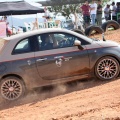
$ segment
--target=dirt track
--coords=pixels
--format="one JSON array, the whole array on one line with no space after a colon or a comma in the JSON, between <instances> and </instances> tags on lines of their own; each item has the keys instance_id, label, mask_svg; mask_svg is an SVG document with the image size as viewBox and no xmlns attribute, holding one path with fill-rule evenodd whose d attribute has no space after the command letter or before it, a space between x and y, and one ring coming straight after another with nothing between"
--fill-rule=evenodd
<instances>
[{"instance_id":1,"label":"dirt track","mask_svg":"<svg viewBox=\"0 0 120 120\"><path fill-rule=\"evenodd\" d=\"M65 85L61 85L52 87L52 86L48 87L44 87L40 92L38 88L36 91L32 91L24 98L18 101L14 102L4 102L0 103L0 120L120 120L120 79L117 79L113 81L100 81L95 79L93 80L89 80L73 82ZM114 40L120 43L120 30L116 30L118 31L112 31L108 33L107 34L105 38ZM99 37L98 35L97 38Z\"/></svg>"}]
</instances>

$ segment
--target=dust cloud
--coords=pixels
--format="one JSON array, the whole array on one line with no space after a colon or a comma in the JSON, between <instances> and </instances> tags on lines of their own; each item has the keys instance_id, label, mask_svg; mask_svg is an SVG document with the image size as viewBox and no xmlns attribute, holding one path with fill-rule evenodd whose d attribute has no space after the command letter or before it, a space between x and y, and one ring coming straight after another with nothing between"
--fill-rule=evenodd
<instances>
[{"instance_id":1,"label":"dust cloud","mask_svg":"<svg viewBox=\"0 0 120 120\"><path fill-rule=\"evenodd\" d=\"M90 85L94 85L93 82L94 84L94 80L85 80L81 81L81 80L79 81L75 81L62 84L57 84L43 87L37 88L27 92L25 96L23 98L13 101L9 101L5 100L0 97L0 110L9 108L22 105L32 103L34 103L38 101L42 101L48 99L48 98L52 98L57 96L66 94L71 92L80 90L88 88L88 84Z\"/></svg>"}]
</instances>

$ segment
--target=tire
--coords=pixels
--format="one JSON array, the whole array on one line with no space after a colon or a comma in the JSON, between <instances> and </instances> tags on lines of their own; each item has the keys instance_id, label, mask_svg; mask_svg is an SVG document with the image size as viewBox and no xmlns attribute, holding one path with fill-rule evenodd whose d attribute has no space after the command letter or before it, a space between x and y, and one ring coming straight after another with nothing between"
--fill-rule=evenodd
<instances>
[{"instance_id":1,"label":"tire","mask_svg":"<svg viewBox=\"0 0 120 120\"><path fill-rule=\"evenodd\" d=\"M102 30L103 28L104 32L108 30L107 29L110 27L113 27L115 31L116 30L120 28L120 27L119 23L113 20L109 20L107 21L102 24Z\"/></svg>"},{"instance_id":2,"label":"tire","mask_svg":"<svg viewBox=\"0 0 120 120\"><path fill-rule=\"evenodd\" d=\"M102 80L110 80L115 79L119 74L120 70L119 66L120 67L119 63L118 62L115 58L108 56L104 57L102 57L102 58L98 60L95 66L95 73L96 77Z\"/></svg>"},{"instance_id":3,"label":"tire","mask_svg":"<svg viewBox=\"0 0 120 120\"><path fill-rule=\"evenodd\" d=\"M13 101L20 98L24 95L25 91L25 86L23 82L23 81L16 77L8 77L4 79L2 79L2 81L0 83L0 93L3 99L4 98L6 100Z\"/></svg>"},{"instance_id":4,"label":"tire","mask_svg":"<svg viewBox=\"0 0 120 120\"><path fill-rule=\"evenodd\" d=\"M102 34L103 33L103 29L101 27L97 26L94 26L92 25L90 26L85 29L85 35L88 36L89 36L93 35L97 33L98 34ZM92 34L94 30L94 32L96 33Z\"/></svg>"},{"instance_id":5,"label":"tire","mask_svg":"<svg viewBox=\"0 0 120 120\"><path fill-rule=\"evenodd\" d=\"M76 29L71 30L80 34L85 35L84 32L80 31L82 30Z\"/></svg>"}]
</instances>

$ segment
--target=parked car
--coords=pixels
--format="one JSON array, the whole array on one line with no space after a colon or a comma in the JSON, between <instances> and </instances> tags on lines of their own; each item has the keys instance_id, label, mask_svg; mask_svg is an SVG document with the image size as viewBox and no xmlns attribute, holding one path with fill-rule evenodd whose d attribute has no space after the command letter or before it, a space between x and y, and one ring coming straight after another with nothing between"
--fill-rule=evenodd
<instances>
[{"instance_id":1,"label":"parked car","mask_svg":"<svg viewBox=\"0 0 120 120\"><path fill-rule=\"evenodd\" d=\"M45 29L36 30L20 34L5 38L0 40L0 96L7 100L15 100L23 96L27 89L28 90L37 87L66 82L74 80L86 78L97 77L102 80L110 80L115 78L119 75L120 69L120 44L110 41L94 40L78 33L69 30L57 28L49 28Z\"/></svg>"}]
</instances>

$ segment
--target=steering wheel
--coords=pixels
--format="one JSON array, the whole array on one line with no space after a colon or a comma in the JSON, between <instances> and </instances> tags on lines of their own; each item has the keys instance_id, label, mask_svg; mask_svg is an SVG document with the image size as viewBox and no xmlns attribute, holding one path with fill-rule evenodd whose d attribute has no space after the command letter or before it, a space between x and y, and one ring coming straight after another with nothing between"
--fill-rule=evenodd
<instances>
[{"instance_id":1,"label":"steering wheel","mask_svg":"<svg viewBox=\"0 0 120 120\"><path fill-rule=\"evenodd\" d=\"M59 43L60 48L61 47L64 47L68 45L69 44L67 40L61 40Z\"/></svg>"}]
</instances>

